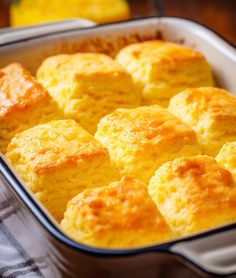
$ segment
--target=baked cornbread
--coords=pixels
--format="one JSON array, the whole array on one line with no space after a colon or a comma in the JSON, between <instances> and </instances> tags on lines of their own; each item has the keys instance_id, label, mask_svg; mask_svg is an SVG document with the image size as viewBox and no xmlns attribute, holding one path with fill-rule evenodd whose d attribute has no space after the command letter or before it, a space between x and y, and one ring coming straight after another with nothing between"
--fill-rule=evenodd
<instances>
[{"instance_id":1,"label":"baked cornbread","mask_svg":"<svg viewBox=\"0 0 236 278\"><path fill-rule=\"evenodd\" d=\"M59 109L57 104L39 82L34 79L29 72L20 65L15 63L8 66L0 70L0 147L0 151L5 153L8 144L13 136L18 132L20 132L37 124L46 122L55 119L63 118L63 114Z\"/></svg>"},{"instance_id":2,"label":"baked cornbread","mask_svg":"<svg viewBox=\"0 0 236 278\"><path fill-rule=\"evenodd\" d=\"M108 153L108 151L85 130L81 127L73 120L59 120L36 126L16 135L8 146L6 156L8 160L22 179L35 195L47 208L55 218L59 221L63 215L68 201L86 188L93 187L98 187L119 179L117 172L111 165Z\"/></svg>"},{"instance_id":3,"label":"baked cornbread","mask_svg":"<svg viewBox=\"0 0 236 278\"><path fill-rule=\"evenodd\" d=\"M139 105L139 97L136 92L130 74L123 69L118 63L111 58L105 55L96 53L79 53L72 55L59 55L47 58L38 70L37 75L38 80L48 89L53 98L57 101L59 105L64 111L66 116L74 119L90 132L93 133L96 131L96 125L102 117L119 107L134 107Z\"/></svg>"},{"instance_id":4,"label":"baked cornbread","mask_svg":"<svg viewBox=\"0 0 236 278\"><path fill-rule=\"evenodd\" d=\"M197 157L179 158L171 162L168 162L162 165L151 179L148 187L149 193L167 222L177 235L185 235L198 232L228 223L236 220L236 185L230 172L220 166L213 158L206 156L195 156Z\"/></svg>"},{"instance_id":5,"label":"baked cornbread","mask_svg":"<svg viewBox=\"0 0 236 278\"><path fill-rule=\"evenodd\" d=\"M231 172L234 178L236 179L236 142L229 142L225 144L224 144L220 151L216 157L217 162L221 165L226 169Z\"/></svg>"},{"instance_id":6,"label":"baked cornbread","mask_svg":"<svg viewBox=\"0 0 236 278\"><path fill-rule=\"evenodd\" d=\"M119 171L121 176L129 176L148 182L157 168L167 161L172 160L177 157L197 155L201 152L195 132L187 125L171 114L164 108L157 105L140 107L133 109L118 109L109 115L105 116L100 122L95 136L108 150L112 161Z\"/></svg>"},{"instance_id":7,"label":"baked cornbread","mask_svg":"<svg viewBox=\"0 0 236 278\"><path fill-rule=\"evenodd\" d=\"M180 45L159 40L153 40L129 45L121 50L116 59L122 65L132 74L137 90L142 93L142 104L145 105L158 104L162 106L168 106L169 99L177 93L187 88L203 86L213 86L213 80L211 70L205 58L201 53L189 48L184 47Z\"/></svg>"},{"instance_id":8,"label":"baked cornbread","mask_svg":"<svg viewBox=\"0 0 236 278\"><path fill-rule=\"evenodd\" d=\"M124 20L129 18L130 12L128 4L126 0L67 0L65 6L61 1L55 0L45 1L47 0L39 0L35 1L29 0L21 0L19 1L15 1L11 3L10 16L12 26L22 26L26 25L59 20L71 18L86 18L92 20L96 22L101 23Z\"/></svg>"},{"instance_id":9,"label":"baked cornbread","mask_svg":"<svg viewBox=\"0 0 236 278\"><path fill-rule=\"evenodd\" d=\"M64 218L61 223L62 229L70 236L77 241L97 247L116 248L123 248L134 247L151 244L166 240L172 237L171 231L148 194L146 185L139 181L124 176L121 181L115 182L103 187L86 190L74 198L68 203Z\"/></svg>"},{"instance_id":10,"label":"baked cornbread","mask_svg":"<svg viewBox=\"0 0 236 278\"><path fill-rule=\"evenodd\" d=\"M218 152L224 143L236 140L236 98L225 90L214 87L202 87L200 88L188 89L178 94L171 99L169 107L169 111L178 117L192 127L198 135L199 141L202 145L203 153L208 155L215 156Z\"/></svg>"}]
</instances>

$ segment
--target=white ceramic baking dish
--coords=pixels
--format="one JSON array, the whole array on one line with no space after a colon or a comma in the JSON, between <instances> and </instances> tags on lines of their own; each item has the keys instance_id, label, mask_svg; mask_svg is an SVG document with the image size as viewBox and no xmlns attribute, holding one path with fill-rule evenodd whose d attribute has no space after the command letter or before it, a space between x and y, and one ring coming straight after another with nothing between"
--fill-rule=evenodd
<instances>
[{"instance_id":1,"label":"white ceramic baking dish","mask_svg":"<svg viewBox=\"0 0 236 278\"><path fill-rule=\"evenodd\" d=\"M7 164L2 154L0 164L0 197L2 205L9 212L3 224L16 238L27 252L33 257L41 257L45 263L37 263L43 276L52 278L69 277L146 277L196 277L200 275L216 277L232 276L236 274L236 224L229 225L200 234L159 245L136 249L116 250L97 249L77 243L65 236L54 221L34 198ZM185 19L166 17L154 17L113 24L92 27L81 29L81 21L73 21L73 26L69 26L62 23L38 27L29 27L25 30L15 31L0 34L0 68L12 62L19 62L34 73L42 60L48 56L59 53L72 53L80 51L101 52L114 56L121 47L133 42L157 38L175 42L200 50L207 58L213 69L217 85L236 93L236 49L206 27ZM191 267L198 272L193 273L190 269Z\"/></svg>"}]
</instances>

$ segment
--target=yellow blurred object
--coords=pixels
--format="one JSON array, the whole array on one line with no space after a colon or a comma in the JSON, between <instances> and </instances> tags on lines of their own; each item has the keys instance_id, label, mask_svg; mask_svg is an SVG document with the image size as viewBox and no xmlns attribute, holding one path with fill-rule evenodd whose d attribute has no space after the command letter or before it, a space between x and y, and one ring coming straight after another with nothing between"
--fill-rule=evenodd
<instances>
[{"instance_id":1,"label":"yellow blurred object","mask_svg":"<svg viewBox=\"0 0 236 278\"><path fill-rule=\"evenodd\" d=\"M130 13L128 3L124 0L67 0L65 5L65 2L54 0L49 1L43 0L20 0L16 1L13 1L10 10L11 26L21 26L46 22L70 18L77 18L77 17L89 19L94 21L98 23L102 23L123 20L129 18Z\"/></svg>"}]
</instances>

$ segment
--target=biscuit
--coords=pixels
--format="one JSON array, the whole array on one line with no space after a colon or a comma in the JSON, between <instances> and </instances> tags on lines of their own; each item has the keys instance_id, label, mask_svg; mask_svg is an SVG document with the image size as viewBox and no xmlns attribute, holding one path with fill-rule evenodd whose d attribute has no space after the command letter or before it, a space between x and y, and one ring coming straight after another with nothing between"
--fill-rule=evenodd
<instances>
[{"instance_id":1,"label":"biscuit","mask_svg":"<svg viewBox=\"0 0 236 278\"><path fill-rule=\"evenodd\" d=\"M94 53L81 53L72 55L58 55L46 59L38 70L37 75L38 80L49 90L49 92L63 110L66 116L74 119L83 127L93 134L96 130L97 124L102 117L119 107L134 107L139 105L139 97L135 90L130 74L123 69L116 61L106 55Z\"/></svg>"},{"instance_id":2,"label":"biscuit","mask_svg":"<svg viewBox=\"0 0 236 278\"><path fill-rule=\"evenodd\" d=\"M223 145L225 143L229 141L236 141L236 98L227 91L213 87L202 87L200 88L188 89L178 94L171 99L169 107L169 111L189 125L194 129L197 134L202 147L203 153L208 155L215 156Z\"/></svg>"},{"instance_id":3,"label":"biscuit","mask_svg":"<svg viewBox=\"0 0 236 278\"><path fill-rule=\"evenodd\" d=\"M236 179L236 142L229 142L225 144L224 144L220 151L216 157L217 162L221 165L226 169L231 172L234 178Z\"/></svg>"},{"instance_id":4,"label":"biscuit","mask_svg":"<svg viewBox=\"0 0 236 278\"><path fill-rule=\"evenodd\" d=\"M64 218L61 223L62 229L71 237L77 241L97 247L116 248L122 248L135 247L152 244L167 240L172 237L171 231L148 194L146 185L139 181L125 176L122 180L100 188L86 190L74 198L68 203Z\"/></svg>"},{"instance_id":5,"label":"biscuit","mask_svg":"<svg viewBox=\"0 0 236 278\"><path fill-rule=\"evenodd\" d=\"M118 54L116 60L122 65L131 73L137 89L142 95L142 104L147 105L158 104L162 106L168 106L169 99L177 93L187 88L203 86L212 86L214 82L213 81L211 70L204 56L199 52L189 48L176 44L158 40L153 40L129 45L121 50Z\"/></svg>"},{"instance_id":6,"label":"biscuit","mask_svg":"<svg viewBox=\"0 0 236 278\"><path fill-rule=\"evenodd\" d=\"M63 115L55 101L50 97L47 91L43 88L41 84L34 79L28 71L18 64L11 64L0 70L0 89L1 93L0 104L0 151L5 153L7 146L11 139L15 134L40 123L43 123L55 119L59 119L63 118Z\"/></svg>"},{"instance_id":7,"label":"biscuit","mask_svg":"<svg viewBox=\"0 0 236 278\"><path fill-rule=\"evenodd\" d=\"M236 220L236 185L230 172L220 166L213 158L206 156L196 156L187 158L179 158L164 164L159 168L151 179L148 188L150 195L171 228L176 235L185 235L198 232L228 223Z\"/></svg>"},{"instance_id":8,"label":"biscuit","mask_svg":"<svg viewBox=\"0 0 236 278\"><path fill-rule=\"evenodd\" d=\"M78 125L74 120L59 120L36 126L16 135L8 146L6 157L17 173L40 201L42 202L55 218L59 221L63 215L68 201L86 188L94 187L98 187L119 179L118 173L111 165L108 151L85 130Z\"/></svg>"},{"instance_id":9,"label":"biscuit","mask_svg":"<svg viewBox=\"0 0 236 278\"><path fill-rule=\"evenodd\" d=\"M201 153L200 147L198 143L196 134L190 127L174 116L165 109L157 105L140 107L133 109L118 109L109 115L105 116L100 122L95 136L109 151L111 159L115 166L119 171L121 176L129 176L148 182L153 175L156 169L165 162L175 159L176 157L197 155Z\"/></svg>"}]
</instances>

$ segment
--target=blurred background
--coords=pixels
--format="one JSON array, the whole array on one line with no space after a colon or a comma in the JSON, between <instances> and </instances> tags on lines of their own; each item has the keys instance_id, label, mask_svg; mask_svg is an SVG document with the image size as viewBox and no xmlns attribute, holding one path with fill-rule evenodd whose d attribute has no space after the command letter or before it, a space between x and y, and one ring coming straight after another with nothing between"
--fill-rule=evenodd
<instances>
[{"instance_id":1,"label":"blurred background","mask_svg":"<svg viewBox=\"0 0 236 278\"><path fill-rule=\"evenodd\" d=\"M126 19L157 15L158 16L178 16L191 19L203 24L213 29L225 38L236 45L236 0L150 0L73 0L68 0L64 1L56 0L0 0L0 27L7 27L11 26L16 27L63 19L80 17L89 19L99 23L103 23L126 20Z\"/></svg>"}]
</instances>

